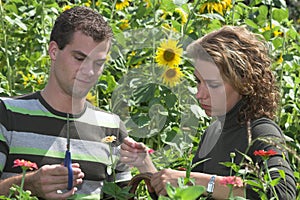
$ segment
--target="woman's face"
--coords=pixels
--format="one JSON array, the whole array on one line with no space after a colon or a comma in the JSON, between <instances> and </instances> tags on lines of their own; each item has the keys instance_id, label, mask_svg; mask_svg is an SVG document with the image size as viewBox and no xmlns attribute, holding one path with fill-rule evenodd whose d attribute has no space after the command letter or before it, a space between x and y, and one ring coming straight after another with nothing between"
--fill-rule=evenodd
<instances>
[{"instance_id":1,"label":"woman's face","mask_svg":"<svg viewBox=\"0 0 300 200\"><path fill-rule=\"evenodd\" d=\"M196 65L194 73L196 77L197 81L197 91L196 96L202 108L208 116L221 116L225 114L231 110L242 97L231 85L223 80L220 74L218 67L213 63L206 61L200 60L196 60Z\"/></svg>"}]
</instances>

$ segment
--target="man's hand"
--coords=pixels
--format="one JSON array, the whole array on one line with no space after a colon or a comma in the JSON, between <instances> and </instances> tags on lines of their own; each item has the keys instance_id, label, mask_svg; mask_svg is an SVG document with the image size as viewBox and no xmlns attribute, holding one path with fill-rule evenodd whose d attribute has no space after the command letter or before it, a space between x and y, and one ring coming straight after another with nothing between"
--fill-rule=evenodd
<instances>
[{"instance_id":1,"label":"man's hand","mask_svg":"<svg viewBox=\"0 0 300 200\"><path fill-rule=\"evenodd\" d=\"M120 160L124 163L132 166L139 167L143 164L147 154L147 148L143 143L139 143L133 140L132 138L126 137L121 145L121 149L120 154L121 154L121 158Z\"/></svg>"},{"instance_id":2,"label":"man's hand","mask_svg":"<svg viewBox=\"0 0 300 200\"><path fill-rule=\"evenodd\" d=\"M73 187L70 191L66 191L68 184L68 169L62 165L56 164L58 165L45 165L36 171L30 173L26 176L25 183L25 189L32 191L33 195L47 199L66 199L72 195L77 191L77 187ZM78 163L72 164L73 174L73 186L80 185L83 181L84 173L82 172ZM67 192L60 192L65 191Z\"/></svg>"},{"instance_id":3,"label":"man's hand","mask_svg":"<svg viewBox=\"0 0 300 200\"><path fill-rule=\"evenodd\" d=\"M156 169L152 162L148 152L149 149L145 144L134 141L131 137L126 137L121 145L121 150L120 152L121 156L120 160L124 163L138 168L140 172L156 172Z\"/></svg>"}]
</instances>

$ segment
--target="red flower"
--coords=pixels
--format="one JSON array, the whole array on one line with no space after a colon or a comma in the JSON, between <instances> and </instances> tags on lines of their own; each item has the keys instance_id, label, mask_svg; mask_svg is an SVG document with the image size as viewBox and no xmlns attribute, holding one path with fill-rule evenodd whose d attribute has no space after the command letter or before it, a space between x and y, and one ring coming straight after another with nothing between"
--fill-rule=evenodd
<instances>
[{"instance_id":1,"label":"red flower","mask_svg":"<svg viewBox=\"0 0 300 200\"><path fill-rule=\"evenodd\" d=\"M151 154L155 152L153 149L149 148L147 151L147 153Z\"/></svg>"},{"instance_id":2,"label":"red flower","mask_svg":"<svg viewBox=\"0 0 300 200\"><path fill-rule=\"evenodd\" d=\"M178 167L177 170L182 171L186 171L186 168L184 167Z\"/></svg>"},{"instance_id":3,"label":"red flower","mask_svg":"<svg viewBox=\"0 0 300 200\"><path fill-rule=\"evenodd\" d=\"M265 158L268 158L269 157L277 154L277 152L271 149L267 151L262 150L258 150L254 151L254 155L257 156L261 156Z\"/></svg>"},{"instance_id":4,"label":"red flower","mask_svg":"<svg viewBox=\"0 0 300 200\"><path fill-rule=\"evenodd\" d=\"M14 166L12 167L21 167L21 168L26 170L28 169L32 170L34 169L38 169L37 164L35 163L33 163L29 161L23 160L25 159L19 160L21 159L17 159L15 160L14 161Z\"/></svg>"},{"instance_id":5,"label":"red flower","mask_svg":"<svg viewBox=\"0 0 300 200\"><path fill-rule=\"evenodd\" d=\"M243 182L241 178L240 177L232 176L226 176L228 177L224 177L220 180L220 184L223 185L227 185L229 184L237 187L241 187L243 186Z\"/></svg>"}]
</instances>

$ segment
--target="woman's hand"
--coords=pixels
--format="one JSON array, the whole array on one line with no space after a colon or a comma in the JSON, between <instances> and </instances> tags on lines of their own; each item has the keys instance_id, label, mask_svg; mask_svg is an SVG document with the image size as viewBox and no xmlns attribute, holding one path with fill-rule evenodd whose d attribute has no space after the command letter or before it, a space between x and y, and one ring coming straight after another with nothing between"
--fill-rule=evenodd
<instances>
[{"instance_id":1,"label":"woman's hand","mask_svg":"<svg viewBox=\"0 0 300 200\"><path fill-rule=\"evenodd\" d=\"M178 186L178 178L180 177L184 177L186 176L186 172L185 171L181 171L169 169L164 169L160 171L153 174L151 180L151 184L155 191L157 195L167 195L166 189L166 185L168 182L172 185L176 187Z\"/></svg>"}]
</instances>

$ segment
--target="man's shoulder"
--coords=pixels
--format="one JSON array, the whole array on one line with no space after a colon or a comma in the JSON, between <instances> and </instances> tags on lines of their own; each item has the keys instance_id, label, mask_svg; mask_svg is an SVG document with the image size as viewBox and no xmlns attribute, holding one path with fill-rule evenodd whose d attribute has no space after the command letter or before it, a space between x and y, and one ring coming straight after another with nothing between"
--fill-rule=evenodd
<instances>
[{"instance_id":1,"label":"man's shoulder","mask_svg":"<svg viewBox=\"0 0 300 200\"><path fill-rule=\"evenodd\" d=\"M95 112L96 114L101 115L101 114L107 116L119 118L120 117L116 114L112 112L105 110L104 110L100 108L95 106L89 102L87 100L87 110L90 110Z\"/></svg>"},{"instance_id":2,"label":"man's shoulder","mask_svg":"<svg viewBox=\"0 0 300 200\"><path fill-rule=\"evenodd\" d=\"M32 93L23 95L14 96L4 97L0 97L0 101L6 106L18 106L18 107L24 104L32 104L32 101L35 101L39 99L39 94L38 92L34 92L36 93Z\"/></svg>"},{"instance_id":3,"label":"man's shoulder","mask_svg":"<svg viewBox=\"0 0 300 200\"><path fill-rule=\"evenodd\" d=\"M4 97L0 97L1 101L10 101L19 100L23 100L38 99L40 95L39 96L39 92L34 92L32 93L20 95L10 96Z\"/></svg>"}]
</instances>

